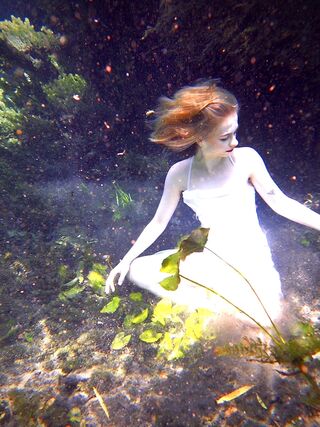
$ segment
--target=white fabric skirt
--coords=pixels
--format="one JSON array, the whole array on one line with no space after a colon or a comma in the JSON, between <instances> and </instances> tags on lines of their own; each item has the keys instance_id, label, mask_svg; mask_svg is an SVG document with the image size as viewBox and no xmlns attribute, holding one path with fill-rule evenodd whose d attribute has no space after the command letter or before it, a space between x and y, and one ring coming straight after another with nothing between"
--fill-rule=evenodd
<instances>
[{"instance_id":1,"label":"white fabric skirt","mask_svg":"<svg viewBox=\"0 0 320 427\"><path fill-rule=\"evenodd\" d=\"M248 251L242 248L242 252L234 246L224 253L219 249L219 255L238 270L237 272L229 265L206 249L201 253L193 253L180 263L180 274L217 292L232 303L229 303L224 299L186 279L182 279L177 290L173 291L167 291L158 283L170 274L160 272L162 261L168 256L176 251L176 249L166 250L147 256L139 257L132 262L129 273L128 280L162 298L169 297L174 303L186 305L192 310L200 307L207 308L218 314L230 314L244 321L252 322L249 317L233 306L233 304L238 307L264 326L270 326L270 321L264 309L274 321L281 315L282 298L281 285L279 275L273 264L269 248L266 241L260 248ZM263 304L265 309L262 306L250 285L252 286ZM214 245L210 246L214 251Z\"/></svg>"}]
</instances>

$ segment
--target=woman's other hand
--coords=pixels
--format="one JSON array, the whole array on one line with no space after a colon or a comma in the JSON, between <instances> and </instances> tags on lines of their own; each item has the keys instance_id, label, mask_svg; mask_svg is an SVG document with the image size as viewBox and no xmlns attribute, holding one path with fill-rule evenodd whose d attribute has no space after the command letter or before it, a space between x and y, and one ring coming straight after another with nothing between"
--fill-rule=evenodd
<instances>
[{"instance_id":1,"label":"woman's other hand","mask_svg":"<svg viewBox=\"0 0 320 427\"><path fill-rule=\"evenodd\" d=\"M106 294L108 294L115 291L115 285L122 285L123 282L128 272L130 267L130 263L125 262L121 261L115 268L111 270L105 284L105 290Z\"/></svg>"}]
</instances>

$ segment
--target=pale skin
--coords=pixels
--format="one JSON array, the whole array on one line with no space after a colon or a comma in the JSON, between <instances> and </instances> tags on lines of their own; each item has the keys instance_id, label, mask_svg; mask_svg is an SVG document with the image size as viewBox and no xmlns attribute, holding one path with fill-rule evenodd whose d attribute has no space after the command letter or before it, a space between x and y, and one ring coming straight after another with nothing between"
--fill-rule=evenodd
<instances>
[{"instance_id":1,"label":"pale skin","mask_svg":"<svg viewBox=\"0 0 320 427\"><path fill-rule=\"evenodd\" d=\"M298 223L320 231L320 215L293 199L288 197L280 190L271 177L258 153L250 147L236 148L238 144L236 133L238 126L238 113L233 113L223 119L220 125L216 126L207 136L198 143L197 152L192 165L192 188L205 189L220 187L232 184L233 168L228 157L232 156L233 161L241 167L247 178L266 203L278 214ZM131 263L157 239L165 229L177 207L182 192L186 190L191 158L175 163L168 171L161 200L154 216L144 229L135 243L116 267L110 273L106 282L105 290L107 294L115 290L115 284L121 285L129 271Z\"/></svg>"}]
</instances>

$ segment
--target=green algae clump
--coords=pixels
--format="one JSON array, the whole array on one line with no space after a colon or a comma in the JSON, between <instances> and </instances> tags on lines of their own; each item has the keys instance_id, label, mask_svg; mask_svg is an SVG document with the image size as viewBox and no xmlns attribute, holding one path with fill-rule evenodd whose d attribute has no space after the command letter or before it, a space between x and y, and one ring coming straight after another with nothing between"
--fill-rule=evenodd
<instances>
[{"instance_id":1,"label":"green algae clump","mask_svg":"<svg viewBox=\"0 0 320 427\"><path fill-rule=\"evenodd\" d=\"M87 83L84 78L77 74L62 74L58 78L47 84L43 84L42 87L45 94L49 103L53 108L67 112L76 112L79 108L80 102L83 98L85 94L87 87Z\"/></svg>"},{"instance_id":2,"label":"green algae clump","mask_svg":"<svg viewBox=\"0 0 320 427\"><path fill-rule=\"evenodd\" d=\"M22 127L21 122L22 124L23 115L14 108L9 107L7 104L3 89L0 88L0 147L4 144L19 144L20 141L16 132Z\"/></svg>"},{"instance_id":3,"label":"green algae clump","mask_svg":"<svg viewBox=\"0 0 320 427\"><path fill-rule=\"evenodd\" d=\"M38 51L43 50L47 51L58 48L59 44L58 38L54 34L52 31L44 27L42 27L40 31L36 31L27 17L24 21L17 17L11 16L11 20L6 20L0 23L0 41L4 41L11 50L24 54L33 51ZM36 66L36 63L32 64Z\"/></svg>"}]
</instances>

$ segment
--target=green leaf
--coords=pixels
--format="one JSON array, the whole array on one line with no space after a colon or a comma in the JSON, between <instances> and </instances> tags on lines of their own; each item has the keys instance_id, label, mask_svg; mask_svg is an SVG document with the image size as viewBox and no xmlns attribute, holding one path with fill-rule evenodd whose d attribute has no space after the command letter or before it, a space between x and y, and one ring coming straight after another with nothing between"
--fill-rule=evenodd
<instances>
[{"instance_id":1,"label":"green leaf","mask_svg":"<svg viewBox=\"0 0 320 427\"><path fill-rule=\"evenodd\" d=\"M75 278L68 282L62 285L62 286L67 287L71 287L78 283L79 282L79 278L77 277L75 277Z\"/></svg>"},{"instance_id":2,"label":"green leaf","mask_svg":"<svg viewBox=\"0 0 320 427\"><path fill-rule=\"evenodd\" d=\"M169 273L175 275L179 273L179 266L180 256L179 252L175 252L177 253L172 254L163 260L162 265L160 271L162 272Z\"/></svg>"},{"instance_id":3,"label":"green leaf","mask_svg":"<svg viewBox=\"0 0 320 427\"><path fill-rule=\"evenodd\" d=\"M167 358L169 361L177 359L182 358L185 356L184 351L183 353L181 345L182 343L182 337L178 337L173 340L173 349Z\"/></svg>"},{"instance_id":4,"label":"green leaf","mask_svg":"<svg viewBox=\"0 0 320 427\"><path fill-rule=\"evenodd\" d=\"M125 335L125 333L123 332L121 332L117 334L111 344L111 349L116 350L122 349L123 348L129 343L131 339L131 335Z\"/></svg>"},{"instance_id":5,"label":"green leaf","mask_svg":"<svg viewBox=\"0 0 320 427\"><path fill-rule=\"evenodd\" d=\"M172 314L172 301L168 298L164 298L158 302L154 309L152 318L152 322L158 322L162 325L165 326L166 322L167 321L165 320L170 318Z\"/></svg>"},{"instance_id":6,"label":"green leaf","mask_svg":"<svg viewBox=\"0 0 320 427\"><path fill-rule=\"evenodd\" d=\"M159 344L158 352L158 356L160 356L164 354L169 353L173 350L173 342L171 336L169 332L165 332L163 337Z\"/></svg>"},{"instance_id":7,"label":"green leaf","mask_svg":"<svg viewBox=\"0 0 320 427\"><path fill-rule=\"evenodd\" d=\"M307 238L303 238L300 240L300 244L305 247L309 247L311 242Z\"/></svg>"},{"instance_id":8,"label":"green leaf","mask_svg":"<svg viewBox=\"0 0 320 427\"><path fill-rule=\"evenodd\" d=\"M92 270L103 275L106 273L107 267L105 265L98 263L94 263L92 266Z\"/></svg>"},{"instance_id":9,"label":"green leaf","mask_svg":"<svg viewBox=\"0 0 320 427\"><path fill-rule=\"evenodd\" d=\"M71 299L75 297L80 293L83 292L84 288L83 286L76 286L74 287L69 289L63 292L59 293L58 297L61 301L65 302L67 299Z\"/></svg>"},{"instance_id":10,"label":"green leaf","mask_svg":"<svg viewBox=\"0 0 320 427\"><path fill-rule=\"evenodd\" d=\"M114 296L111 301L104 306L100 311L100 313L106 313L110 314L115 312L119 307L121 299L117 296Z\"/></svg>"},{"instance_id":11,"label":"green leaf","mask_svg":"<svg viewBox=\"0 0 320 427\"><path fill-rule=\"evenodd\" d=\"M210 229L208 228L199 227L191 232L188 236L182 238L178 245L179 249L180 257L181 260L185 260L187 256L195 252L203 252L208 236Z\"/></svg>"},{"instance_id":12,"label":"green leaf","mask_svg":"<svg viewBox=\"0 0 320 427\"><path fill-rule=\"evenodd\" d=\"M97 272L92 270L93 271L90 271L87 277L90 285L96 290L98 290L104 287L105 283L105 279L101 274Z\"/></svg>"},{"instance_id":13,"label":"green leaf","mask_svg":"<svg viewBox=\"0 0 320 427\"><path fill-rule=\"evenodd\" d=\"M158 341L163 335L162 333L154 331L155 330L149 329L147 330L145 330L141 335L140 333L139 339L144 342L149 343L153 343Z\"/></svg>"},{"instance_id":14,"label":"green leaf","mask_svg":"<svg viewBox=\"0 0 320 427\"><path fill-rule=\"evenodd\" d=\"M203 323L196 312L190 314L185 321L185 330L186 330L185 334L195 341L200 339L202 337L203 329Z\"/></svg>"},{"instance_id":15,"label":"green leaf","mask_svg":"<svg viewBox=\"0 0 320 427\"><path fill-rule=\"evenodd\" d=\"M27 331L24 335L24 339L28 342L30 343L34 341L34 337L32 333L28 332Z\"/></svg>"},{"instance_id":16,"label":"green leaf","mask_svg":"<svg viewBox=\"0 0 320 427\"><path fill-rule=\"evenodd\" d=\"M129 297L132 301L139 302L143 301L142 293L140 292L134 292L130 293Z\"/></svg>"},{"instance_id":17,"label":"green leaf","mask_svg":"<svg viewBox=\"0 0 320 427\"><path fill-rule=\"evenodd\" d=\"M148 312L148 308L146 308L140 313L132 318L131 321L132 324L137 324L141 323L147 319L149 311Z\"/></svg>"},{"instance_id":18,"label":"green leaf","mask_svg":"<svg viewBox=\"0 0 320 427\"><path fill-rule=\"evenodd\" d=\"M132 325L132 320L134 317L134 315L132 314L127 314L124 319L123 323L123 327L126 328L130 328Z\"/></svg>"},{"instance_id":19,"label":"green leaf","mask_svg":"<svg viewBox=\"0 0 320 427\"><path fill-rule=\"evenodd\" d=\"M162 280L159 284L165 289L169 291L174 291L177 289L180 282L180 278L179 274L175 274L177 275L170 276Z\"/></svg>"}]
</instances>

